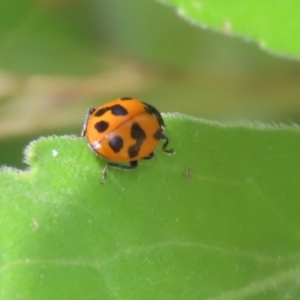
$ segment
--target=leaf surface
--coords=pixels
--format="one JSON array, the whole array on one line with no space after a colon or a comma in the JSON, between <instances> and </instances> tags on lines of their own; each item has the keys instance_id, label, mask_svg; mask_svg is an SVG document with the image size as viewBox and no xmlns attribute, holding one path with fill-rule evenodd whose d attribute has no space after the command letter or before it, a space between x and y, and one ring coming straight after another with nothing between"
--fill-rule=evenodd
<instances>
[{"instance_id":1,"label":"leaf surface","mask_svg":"<svg viewBox=\"0 0 300 300\"><path fill-rule=\"evenodd\" d=\"M296 57L300 57L300 41L298 37L300 29L300 24L298 21L300 17L300 3L296 0L291 0L287 1L277 0L271 2L244 0L239 1L233 0L226 1L218 0L213 1L205 0L164 0L163 2L174 6L179 15L183 17L192 23L205 27L209 27L223 32L242 36L247 39L251 39L260 45L259 46L269 51L291 56Z\"/></svg>"},{"instance_id":2,"label":"leaf surface","mask_svg":"<svg viewBox=\"0 0 300 300\"><path fill-rule=\"evenodd\" d=\"M41 138L26 149L26 157L31 169L23 172L5 168L0 173L0 299L7 300L21 298L26 300L79 299L260 299L297 299L300 295L298 280L300 275L299 258L299 225L300 132L298 127L276 127L260 124L245 124L229 125L195 119L177 114L168 114L165 118L171 147L175 147L176 155L166 156L159 148L153 160L141 161L137 170L127 172L110 168L106 185L100 184L101 174L105 161L97 157L88 149L85 139L68 136Z\"/></svg>"}]
</instances>

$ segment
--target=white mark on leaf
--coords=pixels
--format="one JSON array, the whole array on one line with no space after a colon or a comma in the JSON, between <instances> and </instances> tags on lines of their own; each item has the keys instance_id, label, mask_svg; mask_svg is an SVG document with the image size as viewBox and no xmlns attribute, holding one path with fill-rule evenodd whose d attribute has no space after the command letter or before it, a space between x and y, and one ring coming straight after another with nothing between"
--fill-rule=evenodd
<instances>
[{"instance_id":1,"label":"white mark on leaf","mask_svg":"<svg viewBox=\"0 0 300 300\"><path fill-rule=\"evenodd\" d=\"M53 157L57 157L59 153L57 150L53 149L52 150L52 155Z\"/></svg>"},{"instance_id":2,"label":"white mark on leaf","mask_svg":"<svg viewBox=\"0 0 300 300\"><path fill-rule=\"evenodd\" d=\"M225 33L227 33L231 32L232 28L232 23L231 22L227 20L227 21L224 22L223 29Z\"/></svg>"}]
</instances>

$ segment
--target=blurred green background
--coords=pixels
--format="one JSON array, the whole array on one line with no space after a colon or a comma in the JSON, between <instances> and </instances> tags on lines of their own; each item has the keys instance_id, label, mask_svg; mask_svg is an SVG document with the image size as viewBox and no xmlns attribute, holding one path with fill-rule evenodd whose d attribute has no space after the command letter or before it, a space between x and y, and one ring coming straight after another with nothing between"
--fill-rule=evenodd
<instances>
[{"instance_id":1,"label":"blurred green background","mask_svg":"<svg viewBox=\"0 0 300 300\"><path fill-rule=\"evenodd\" d=\"M111 0L107 1L93 0L38 0L10 1L0 0L0 165L23 167L22 158L22 150L29 141L40 136L56 134L79 134L87 108L98 105L121 96L132 96L152 104L162 111L175 111L208 119L221 120L258 120L268 122L298 123L300 119L299 83L300 75L300 67L299 62L280 57L261 50L256 44L242 39L192 25L177 15L174 9L152 0Z\"/></svg>"}]
</instances>

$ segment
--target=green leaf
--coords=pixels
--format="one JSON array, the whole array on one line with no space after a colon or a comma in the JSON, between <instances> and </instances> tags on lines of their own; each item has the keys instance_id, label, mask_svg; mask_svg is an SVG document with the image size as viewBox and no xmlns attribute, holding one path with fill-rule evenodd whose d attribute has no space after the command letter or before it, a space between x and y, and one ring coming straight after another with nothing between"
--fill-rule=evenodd
<instances>
[{"instance_id":1,"label":"green leaf","mask_svg":"<svg viewBox=\"0 0 300 300\"><path fill-rule=\"evenodd\" d=\"M236 0L230 0L226 1L218 0L213 1L205 0L164 0L165 3L174 5L179 15L193 23L204 27L208 26L219 31L236 35L237 34L253 40L259 44L259 46L270 51L292 56L296 57L300 57L300 41L298 37L300 29L300 3L296 0L282 1L284 0L277 0L270 2L266 1Z\"/></svg>"},{"instance_id":2,"label":"green leaf","mask_svg":"<svg viewBox=\"0 0 300 300\"><path fill-rule=\"evenodd\" d=\"M101 172L106 162L97 157L88 149L85 139L70 136L41 138L26 149L26 158L32 169L22 172L4 168L0 174L0 299L48 300L81 299L202 299L218 300L239 299L298 299L300 295L298 280L300 275L299 258L300 237L299 226L300 131L298 127L269 126L261 124L226 125L194 119L180 115L167 115L165 119L171 147L175 147L176 155L168 156L158 150L153 160L141 161L138 170L126 172L110 168L106 185L100 184Z\"/></svg>"}]
</instances>

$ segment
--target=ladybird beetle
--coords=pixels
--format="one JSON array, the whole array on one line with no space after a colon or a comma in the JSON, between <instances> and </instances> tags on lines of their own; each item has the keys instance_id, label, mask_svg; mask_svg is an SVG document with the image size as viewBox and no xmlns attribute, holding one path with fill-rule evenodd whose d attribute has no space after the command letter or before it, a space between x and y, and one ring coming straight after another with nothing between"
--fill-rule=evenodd
<instances>
[{"instance_id":1,"label":"ladybird beetle","mask_svg":"<svg viewBox=\"0 0 300 300\"><path fill-rule=\"evenodd\" d=\"M97 154L109 161L102 171L102 183L105 182L109 166L125 170L134 169L136 168L140 159L150 159L154 156L154 152L160 140L165 140L162 149L165 153L170 154L174 153L174 149L166 149L169 140L164 131L165 124L161 115L156 108L148 104L133 98L128 97L124 97L112 101L97 108L93 108L89 109L84 123L81 135L87 137L89 147ZM119 164L129 161L129 165Z\"/></svg>"}]
</instances>

